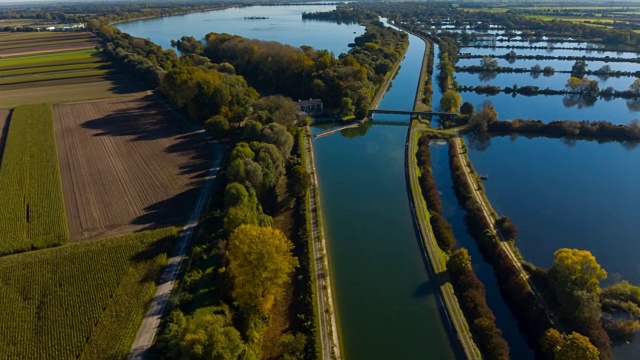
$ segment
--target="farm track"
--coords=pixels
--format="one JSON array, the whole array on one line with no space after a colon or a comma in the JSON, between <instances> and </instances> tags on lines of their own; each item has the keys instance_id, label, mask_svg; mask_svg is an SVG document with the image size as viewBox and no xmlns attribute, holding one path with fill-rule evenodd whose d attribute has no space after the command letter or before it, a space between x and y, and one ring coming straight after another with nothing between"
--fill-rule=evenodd
<instances>
[{"instance_id":1,"label":"farm track","mask_svg":"<svg viewBox=\"0 0 640 360\"><path fill-rule=\"evenodd\" d=\"M71 242L102 237L128 232L179 224L184 222L197 196L210 162L208 155L199 149L206 143L202 135L189 129L182 123L169 121L173 117L149 96L84 102L54 106L55 130Z\"/></svg>"}]
</instances>

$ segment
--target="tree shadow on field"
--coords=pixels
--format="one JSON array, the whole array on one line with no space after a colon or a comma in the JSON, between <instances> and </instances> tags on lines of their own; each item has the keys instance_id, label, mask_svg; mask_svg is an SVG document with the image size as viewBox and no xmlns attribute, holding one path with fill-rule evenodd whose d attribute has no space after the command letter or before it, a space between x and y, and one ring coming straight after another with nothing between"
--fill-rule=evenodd
<instances>
[{"instance_id":1,"label":"tree shadow on field","mask_svg":"<svg viewBox=\"0 0 640 360\"><path fill-rule=\"evenodd\" d=\"M190 174L192 180L199 180L206 175L211 163L211 148L203 131L195 131L164 107L151 94L133 101L134 106L114 111L103 117L86 121L80 126L97 132L92 136L122 136L131 137L130 141L142 141L167 140L162 143L165 147L164 152L168 154L178 154L189 157L179 166L181 175Z\"/></svg>"},{"instance_id":2,"label":"tree shadow on field","mask_svg":"<svg viewBox=\"0 0 640 360\"><path fill-rule=\"evenodd\" d=\"M130 94L139 92L151 89L147 86L146 86L140 82L116 71L113 71L103 77L112 83L112 85L109 89L109 91L118 94Z\"/></svg>"},{"instance_id":3,"label":"tree shadow on field","mask_svg":"<svg viewBox=\"0 0 640 360\"><path fill-rule=\"evenodd\" d=\"M130 141L141 141L148 140L163 139L186 134L193 131L172 115L153 99L152 95L148 95L134 100L121 100L124 101L132 101L132 106L122 109L116 110L103 117L87 121L82 124L83 128L99 131L93 136L130 136L134 138Z\"/></svg>"},{"instance_id":4,"label":"tree shadow on field","mask_svg":"<svg viewBox=\"0 0 640 360\"><path fill-rule=\"evenodd\" d=\"M148 230L170 226L183 226L188 219L198 199L203 183L197 186L177 194L165 200L157 202L149 206L144 209L145 213L132 221L132 224L145 226L138 231Z\"/></svg>"},{"instance_id":5,"label":"tree shadow on field","mask_svg":"<svg viewBox=\"0 0 640 360\"><path fill-rule=\"evenodd\" d=\"M167 236L156 240L144 247L144 249L130 257L129 261L135 264L143 264L154 260L159 255L166 253L168 258L170 257L174 242L179 236L179 234L175 236ZM153 280L157 284L163 283L159 273L158 272L156 267L149 267L140 280L141 283L145 283Z\"/></svg>"}]
</instances>

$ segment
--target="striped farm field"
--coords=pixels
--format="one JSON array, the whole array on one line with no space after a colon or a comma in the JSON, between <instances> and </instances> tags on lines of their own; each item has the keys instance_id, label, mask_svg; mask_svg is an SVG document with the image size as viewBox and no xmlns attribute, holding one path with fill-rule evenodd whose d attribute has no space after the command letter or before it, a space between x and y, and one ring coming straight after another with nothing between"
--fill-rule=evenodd
<instances>
[{"instance_id":1,"label":"striped farm field","mask_svg":"<svg viewBox=\"0 0 640 360\"><path fill-rule=\"evenodd\" d=\"M207 144L204 134L186 125L151 95L128 97L54 105L54 128L60 164L63 191L71 242L100 238L140 230L183 225L199 194L205 177L211 165L211 150Z\"/></svg>"},{"instance_id":2,"label":"striped farm field","mask_svg":"<svg viewBox=\"0 0 640 360\"><path fill-rule=\"evenodd\" d=\"M0 167L0 197L2 201L0 207L0 254L5 254L58 245L67 241L69 236L66 221L53 127L53 119L51 107L47 104L18 106L12 112L4 150Z\"/></svg>"},{"instance_id":3,"label":"striped farm field","mask_svg":"<svg viewBox=\"0 0 640 360\"><path fill-rule=\"evenodd\" d=\"M0 58L0 69L4 69L5 67L18 66L23 66L29 64L35 64L52 61L60 61L90 58L96 51L92 49L82 49L84 50L63 51L39 54L34 54L21 56L5 57Z\"/></svg>"},{"instance_id":4,"label":"striped farm field","mask_svg":"<svg viewBox=\"0 0 640 360\"><path fill-rule=\"evenodd\" d=\"M81 69L61 72L56 71L37 74L26 74L19 76L12 76L5 78L0 78L0 86L5 85L10 85L36 82L54 80L68 79L89 77L104 76L114 72L112 69L98 69L92 68L85 70Z\"/></svg>"},{"instance_id":5,"label":"striped farm field","mask_svg":"<svg viewBox=\"0 0 640 360\"><path fill-rule=\"evenodd\" d=\"M101 62L97 62L93 61L89 62L82 61L84 62L65 64L55 65L35 67L12 69L6 70L0 68L0 80L4 77L27 75L31 74L33 75L47 73L58 73L71 71L86 70L92 69L97 70L111 63L105 61Z\"/></svg>"},{"instance_id":6,"label":"striped farm field","mask_svg":"<svg viewBox=\"0 0 640 360\"><path fill-rule=\"evenodd\" d=\"M177 228L164 228L119 237L0 257L0 344L0 359L122 359L126 357L155 289L155 284L166 262L168 249L172 248L177 232Z\"/></svg>"}]
</instances>

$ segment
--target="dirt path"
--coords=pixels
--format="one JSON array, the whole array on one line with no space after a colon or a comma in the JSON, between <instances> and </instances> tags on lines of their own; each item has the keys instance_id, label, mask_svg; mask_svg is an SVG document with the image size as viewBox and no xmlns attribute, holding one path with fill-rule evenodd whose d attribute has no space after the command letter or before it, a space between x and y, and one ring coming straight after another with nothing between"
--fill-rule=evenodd
<instances>
[{"instance_id":1,"label":"dirt path","mask_svg":"<svg viewBox=\"0 0 640 360\"><path fill-rule=\"evenodd\" d=\"M211 191L212 185L218 174L223 158L223 146L217 143L214 147L215 158L199 197L196 205L192 212L188 222L184 227L180 238L177 243L171 258L169 259L149 308L142 322L136 337L132 345L130 354L128 359L133 360L144 359L146 355L146 351L152 346L162 316L167 304L182 262L185 258L187 248L196 228L197 228L202 211Z\"/></svg>"},{"instance_id":2,"label":"dirt path","mask_svg":"<svg viewBox=\"0 0 640 360\"><path fill-rule=\"evenodd\" d=\"M311 232L313 248L314 264L314 273L316 289L321 345L321 354L322 360L341 359L341 354L337 326L337 322L334 310L332 293L330 279L328 259L326 253L326 248L324 230L319 220L321 213L316 202L319 198L318 191L318 182L314 162L311 135L309 131L305 144L307 154L306 159L306 168L311 178L309 197L309 206L311 221Z\"/></svg>"},{"instance_id":3,"label":"dirt path","mask_svg":"<svg viewBox=\"0 0 640 360\"><path fill-rule=\"evenodd\" d=\"M491 233L499 238L501 247L506 253L519 272L523 279L526 280L536 299L542 306L551 324L560 330L562 330L558 322L556 317L546 303L543 297L531 280L528 273L524 269L519 259L516 255L511 247L506 244L502 235L498 230L496 226L496 221L491 210L475 184L470 169L472 168L469 162L468 156L461 156L464 152L463 143L458 135L452 139L452 144L456 147L458 156L463 168L466 180L470 184L473 191L472 195L481 207L484 215L488 223L492 224Z\"/></svg>"}]
</instances>

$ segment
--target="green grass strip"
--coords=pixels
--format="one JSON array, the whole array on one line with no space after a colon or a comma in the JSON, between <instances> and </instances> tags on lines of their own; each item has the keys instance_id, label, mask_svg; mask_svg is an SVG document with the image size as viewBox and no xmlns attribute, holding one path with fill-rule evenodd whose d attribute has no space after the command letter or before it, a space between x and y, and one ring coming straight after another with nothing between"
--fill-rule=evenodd
<instances>
[{"instance_id":1,"label":"green grass strip","mask_svg":"<svg viewBox=\"0 0 640 360\"><path fill-rule=\"evenodd\" d=\"M105 62L106 60L98 56L91 56L75 59L64 60L44 61L32 63L21 63L16 65L6 66L0 66L0 76L4 76L5 71L17 70L36 69L44 67L51 67L71 65L77 64L98 63Z\"/></svg>"},{"instance_id":2,"label":"green grass strip","mask_svg":"<svg viewBox=\"0 0 640 360\"><path fill-rule=\"evenodd\" d=\"M58 159L55 145L52 110L49 104L19 106L15 108L12 115L0 171L0 197L2 201L0 221L0 254L4 254L59 245L67 241L69 237L62 192Z\"/></svg>"},{"instance_id":3,"label":"green grass strip","mask_svg":"<svg viewBox=\"0 0 640 360\"><path fill-rule=\"evenodd\" d=\"M0 341L2 348L0 359L125 359L132 344L149 302L155 292L155 282L166 263L167 254L178 231L174 228L167 228L101 240L68 245L60 247L7 256L0 258L0 319Z\"/></svg>"},{"instance_id":4,"label":"green grass strip","mask_svg":"<svg viewBox=\"0 0 640 360\"><path fill-rule=\"evenodd\" d=\"M52 66L48 66L29 68L10 70L4 70L0 69L0 78L13 76L30 75L65 72L72 71L93 69L98 71L102 66L110 64L107 62L95 62L85 62L72 64Z\"/></svg>"},{"instance_id":5,"label":"green grass strip","mask_svg":"<svg viewBox=\"0 0 640 360\"><path fill-rule=\"evenodd\" d=\"M103 76L109 74L113 70L80 70L76 71L69 71L57 73L50 73L30 75L18 76L7 78L0 80L0 85L11 85L28 83L51 80L55 80L70 79L86 77Z\"/></svg>"},{"instance_id":6,"label":"green grass strip","mask_svg":"<svg viewBox=\"0 0 640 360\"><path fill-rule=\"evenodd\" d=\"M48 61L55 61L79 59L91 57L95 53L95 49L84 49L82 50L66 51L45 53L29 55L25 55L6 57L0 57L0 67L30 64Z\"/></svg>"}]
</instances>

